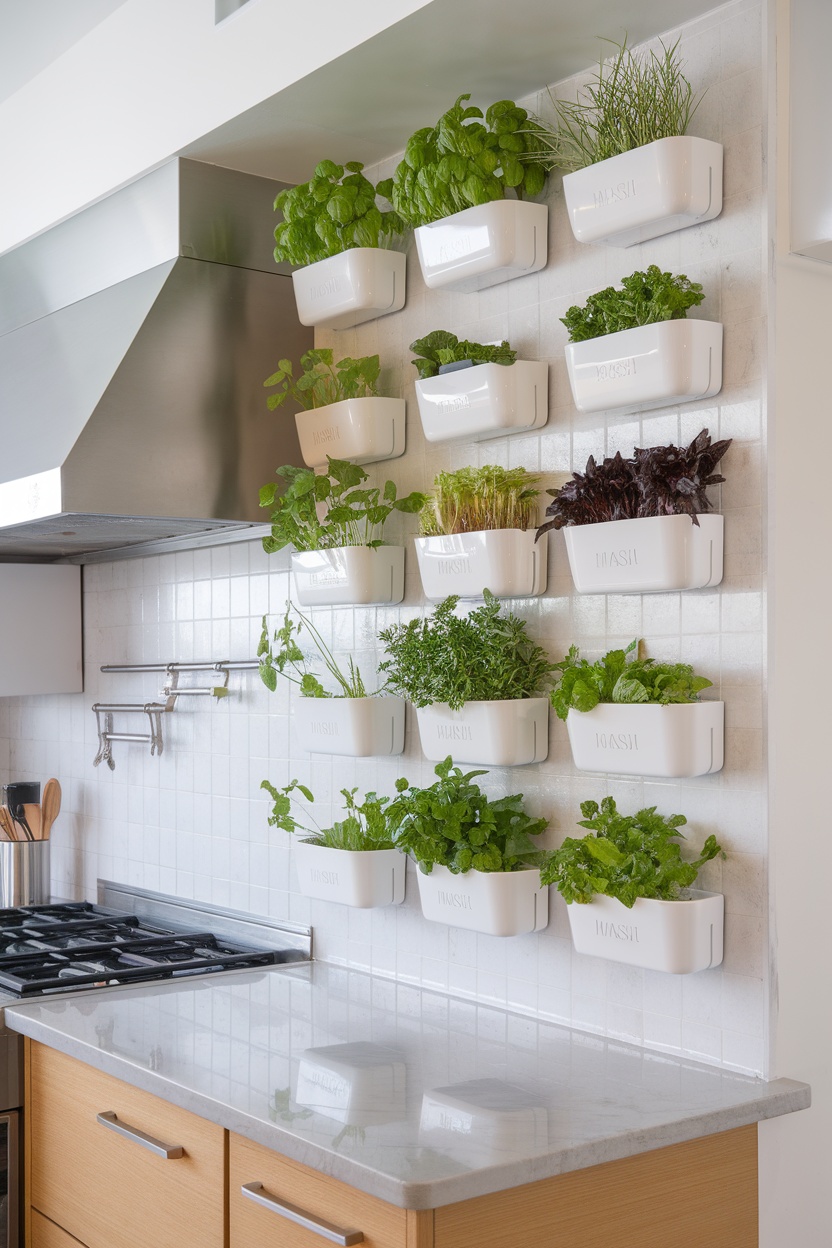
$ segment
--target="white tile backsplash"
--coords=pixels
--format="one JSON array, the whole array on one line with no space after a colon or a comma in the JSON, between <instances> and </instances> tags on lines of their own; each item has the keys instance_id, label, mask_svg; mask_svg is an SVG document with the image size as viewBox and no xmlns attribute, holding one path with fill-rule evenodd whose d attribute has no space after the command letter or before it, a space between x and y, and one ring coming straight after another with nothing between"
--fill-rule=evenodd
<instances>
[{"instance_id":1,"label":"white tile backsplash","mask_svg":"<svg viewBox=\"0 0 832 1248\"><path fill-rule=\"evenodd\" d=\"M351 331L319 335L341 355L381 351L385 382L408 399L408 450L403 458L370 468L373 481L395 478L401 492L428 486L437 470L472 463L522 464L545 473L547 486L595 456L663 440L688 440L707 424L713 436L736 439L725 460L726 576L718 592L621 597L575 596L560 535L551 535L549 595L513 605L558 658L573 641L594 654L642 634L656 658L680 658L699 665L727 702L726 765L722 774L697 780L657 782L580 775L573 769L564 727L553 717L549 760L535 767L492 771L484 783L491 793L526 792L530 809L550 816L549 846L574 833L579 801L612 793L626 809L649 803L686 813L693 848L715 831L729 856L704 870L703 883L726 894L726 954L724 967L680 980L573 954L564 904L553 892L550 926L540 934L504 941L423 922L412 865L404 906L363 914L298 895L289 837L268 828L263 777L279 785L296 776L314 790L319 822L336 815L340 787L390 791L397 776L430 783L411 710L403 758L354 760L302 755L295 742L288 688L269 694L254 673L233 673L230 697L216 704L185 699L163 720L165 754L155 759L140 745L115 744L116 771L91 767L96 747L93 701L140 701L158 697L161 676L101 675L101 664L250 658L256 649L262 613L280 614L289 593L287 560L250 543L85 567L86 692L78 696L0 700L0 772L15 778L60 776L65 805L53 836L53 889L63 895L93 897L98 876L315 926L317 956L637 1043L759 1073L765 1071L766 813L763 763L765 628L763 524L766 215L763 164L761 0L737 0L680 30L693 77L709 89L692 130L726 143L725 208L716 221L627 250L580 246L571 239L558 177L550 191L551 253L546 271L474 295L425 291L413 247L408 258L408 303L402 312ZM708 298L696 314L725 321L725 386L713 401L643 415L578 416L572 405L563 357L566 332L559 319L571 303L653 261L705 283ZM551 361L550 424L538 433L477 444L425 444L415 403L409 341L436 327L483 341L507 336L524 357ZM412 548L402 608L318 609L314 621L336 650L355 650L371 676L377 629L424 609Z\"/></svg>"}]
</instances>

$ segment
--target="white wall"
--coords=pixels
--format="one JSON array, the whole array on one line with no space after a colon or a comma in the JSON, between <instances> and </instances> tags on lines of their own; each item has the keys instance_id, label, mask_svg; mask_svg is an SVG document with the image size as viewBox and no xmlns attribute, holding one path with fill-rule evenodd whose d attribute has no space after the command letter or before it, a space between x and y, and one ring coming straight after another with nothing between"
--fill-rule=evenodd
<instances>
[{"instance_id":1,"label":"white wall","mask_svg":"<svg viewBox=\"0 0 832 1248\"><path fill-rule=\"evenodd\" d=\"M0 253L160 163L190 143L422 7L428 0L349 0L315 0L314 8L281 0L252 0L218 27L214 26L214 0L130 0L0 106L0 166L5 186L15 188L0 205Z\"/></svg>"},{"instance_id":2,"label":"white wall","mask_svg":"<svg viewBox=\"0 0 832 1248\"><path fill-rule=\"evenodd\" d=\"M790 1242L804 1248L826 1248L832 1241L832 1206L829 1199L829 1162L832 1133L832 997L827 970L832 954L827 859L830 833L829 778L832 741L825 695L825 661L829 651L832 593L826 537L832 523L832 494L824 479L832 455L832 423L829 418L829 351L832 338L832 266L788 255L790 233L788 179L789 6L787 0L776 0L778 134L777 197L778 226L773 289L774 397L771 420L769 565L770 607L769 678L769 783L771 830L770 889L774 925L771 968L775 994L773 1073L811 1082L813 1107L805 1113L760 1124L761 1247L778 1248ZM828 127L829 117L818 116L818 125Z\"/></svg>"}]
</instances>

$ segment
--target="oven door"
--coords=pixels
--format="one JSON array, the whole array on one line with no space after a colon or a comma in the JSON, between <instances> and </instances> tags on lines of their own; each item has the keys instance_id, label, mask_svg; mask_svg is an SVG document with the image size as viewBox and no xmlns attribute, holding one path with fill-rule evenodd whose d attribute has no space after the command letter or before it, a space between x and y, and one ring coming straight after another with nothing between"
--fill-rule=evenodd
<instances>
[{"instance_id":1,"label":"oven door","mask_svg":"<svg viewBox=\"0 0 832 1248\"><path fill-rule=\"evenodd\" d=\"M18 1110L0 1114L0 1248L19 1248L20 1242L19 1195L19 1161L20 1117Z\"/></svg>"}]
</instances>

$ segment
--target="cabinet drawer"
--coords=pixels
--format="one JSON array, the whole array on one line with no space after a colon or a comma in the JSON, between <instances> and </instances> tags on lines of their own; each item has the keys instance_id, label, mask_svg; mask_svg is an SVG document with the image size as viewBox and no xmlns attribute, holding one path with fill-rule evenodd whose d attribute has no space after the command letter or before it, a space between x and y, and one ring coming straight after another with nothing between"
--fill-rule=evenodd
<instances>
[{"instance_id":1,"label":"cabinet drawer","mask_svg":"<svg viewBox=\"0 0 832 1248\"><path fill-rule=\"evenodd\" d=\"M288 1202L312 1220L322 1221L342 1231L362 1231L364 1248L406 1248L408 1213L288 1159L232 1133L230 1137L230 1248L249 1248L255 1244L260 1248L322 1248L333 1240L283 1217L273 1205L264 1205L243 1194L243 1185L262 1184L257 1194L267 1201Z\"/></svg>"},{"instance_id":2,"label":"cabinet drawer","mask_svg":"<svg viewBox=\"0 0 832 1248\"><path fill-rule=\"evenodd\" d=\"M41 1045L31 1045L28 1126L31 1136L31 1205L90 1248L223 1248L224 1214L224 1131L215 1125ZM154 1141L172 1147L173 1156L167 1159L146 1146ZM116 1115L109 1127L98 1120L100 1114ZM113 1124L129 1131L129 1138L112 1129ZM151 1139L140 1144L136 1131Z\"/></svg>"},{"instance_id":3,"label":"cabinet drawer","mask_svg":"<svg viewBox=\"0 0 832 1248\"><path fill-rule=\"evenodd\" d=\"M54 1223L34 1210L32 1214L30 1248L85 1248L80 1242Z\"/></svg>"}]
</instances>

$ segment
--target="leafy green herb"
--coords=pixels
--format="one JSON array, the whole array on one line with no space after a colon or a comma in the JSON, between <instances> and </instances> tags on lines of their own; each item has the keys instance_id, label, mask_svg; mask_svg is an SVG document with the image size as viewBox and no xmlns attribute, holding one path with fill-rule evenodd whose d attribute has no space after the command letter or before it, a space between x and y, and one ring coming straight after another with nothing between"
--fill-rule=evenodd
<instances>
[{"instance_id":1,"label":"leafy green herb","mask_svg":"<svg viewBox=\"0 0 832 1248\"><path fill-rule=\"evenodd\" d=\"M314 796L308 788L294 779L288 785L278 789L268 781L262 781L260 787L268 792L273 800L273 808L268 820L269 824L292 834L307 833L303 840L315 845L342 850L363 851L394 848L389 813L385 810L391 799L368 792L361 804L356 801L357 788L341 790L344 800L345 818L322 830L310 812L306 812L306 818L311 818L316 827L311 828L297 821L292 814L293 794L297 791L310 803L314 803Z\"/></svg>"},{"instance_id":2,"label":"leafy green herb","mask_svg":"<svg viewBox=\"0 0 832 1248\"><path fill-rule=\"evenodd\" d=\"M376 387L380 371L379 355L354 359L346 357L333 364L333 350L321 348L308 351L301 358L301 376L295 381L291 360L280 360L278 369L263 382L265 388L280 386L279 390L267 397L268 410L274 410L290 398L306 410L324 407L343 400L377 396Z\"/></svg>"},{"instance_id":3,"label":"leafy green herb","mask_svg":"<svg viewBox=\"0 0 832 1248\"><path fill-rule=\"evenodd\" d=\"M434 865L446 866L455 875L473 869L484 872L517 870L529 865L538 865L542 858L541 852L531 839L545 831L548 825L545 818L533 818L522 809L523 795L513 795L491 801L473 781L485 771L462 772L448 757L434 769L439 780L427 788L411 787L406 779L396 781L397 796L387 811L397 847L413 857L423 873L430 874Z\"/></svg>"},{"instance_id":4,"label":"leafy green herb","mask_svg":"<svg viewBox=\"0 0 832 1248\"><path fill-rule=\"evenodd\" d=\"M581 839L567 838L559 849L549 854L541 872L543 885L555 884L566 902L589 903L596 893L616 898L630 909L639 897L675 901L683 890L693 884L701 867L723 851L712 834L706 839L699 858L692 862L682 860L678 840L684 838L679 828L687 823L685 816L676 814L664 817L656 813L656 807L642 809L632 816L619 815L613 797L605 797L599 806L595 801L582 802L580 826L591 830L591 834Z\"/></svg>"},{"instance_id":5,"label":"leafy green herb","mask_svg":"<svg viewBox=\"0 0 832 1248\"><path fill-rule=\"evenodd\" d=\"M581 89L576 102L558 100L550 95L558 123L555 129L541 123L539 134L551 163L565 170L577 170L663 138L684 135L698 106L691 84L681 71L683 63L678 55L679 39L670 47L660 44L661 51L632 52L625 39L621 45L609 40L617 52L606 61L602 58L593 80Z\"/></svg>"},{"instance_id":6,"label":"leafy green herb","mask_svg":"<svg viewBox=\"0 0 832 1248\"><path fill-rule=\"evenodd\" d=\"M385 675L388 689L407 698L418 708L433 703L447 703L451 709L459 709L470 700L510 700L538 696L551 681L551 673L556 670L545 651L526 635L526 622L512 614L500 615L500 601L485 589L485 604L463 618L453 614L459 598L451 595L436 608L432 616L389 627L378 634L389 657L379 665L379 672Z\"/></svg>"},{"instance_id":7,"label":"leafy green herb","mask_svg":"<svg viewBox=\"0 0 832 1248\"><path fill-rule=\"evenodd\" d=\"M380 210L376 203L376 188L362 173L363 163L347 162L344 166L325 160L318 164L309 182L281 191L275 199L274 208L282 213L283 219L274 232L276 243L274 254L276 262L305 266L356 247L389 247L396 236L402 234L405 227L396 212Z\"/></svg>"},{"instance_id":8,"label":"leafy green herb","mask_svg":"<svg viewBox=\"0 0 832 1248\"><path fill-rule=\"evenodd\" d=\"M272 692L276 691L278 677L282 676L299 687L301 696L316 698L342 697L349 698L362 698L376 695L368 695L361 673L350 656L346 673L339 667L331 651L310 619L296 610L297 623L291 618L292 604L287 601L283 622L270 639L266 615L262 619L262 631L257 653L260 663L259 672L264 684ZM310 668L310 663L299 644L299 639L305 627L324 666L340 690L336 695L326 690L319 678Z\"/></svg>"},{"instance_id":9,"label":"leafy green herb","mask_svg":"<svg viewBox=\"0 0 832 1248\"><path fill-rule=\"evenodd\" d=\"M474 206L505 198L511 189L518 199L537 196L543 191L550 159L528 112L507 99L491 105L484 114L476 107L462 105L471 96L464 93L434 126L420 129L411 136L393 178L378 184L378 192L390 201L402 219L411 226L421 226Z\"/></svg>"},{"instance_id":10,"label":"leafy green herb","mask_svg":"<svg viewBox=\"0 0 832 1248\"><path fill-rule=\"evenodd\" d=\"M690 281L685 275L675 276L668 272L661 272L656 265L650 265L646 272L637 271L621 280L622 289L607 288L591 296L583 307L573 305L561 320L569 332L570 342L580 342L628 329L676 319L684 319L689 308L700 304L705 296L701 285Z\"/></svg>"},{"instance_id":11,"label":"leafy green herb","mask_svg":"<svg viewBox=\"0 0 832 1248\"><path fill-rule=\"evenodd\" d=\"M707 513L712 507L706 492L709 486L723 482L725 478L713 470L731 444L731 439L712 443L707 429L703 429L685 449L673 445L634 449L633 457L625 460L618 451L613 458L605 458L599 466L590 455L584 474L576 473L562 488L547 491L554 499L545 512L548 520L538 529L538 536L550 529L627 519L686 514L698 525L697 515Z\"/></svg>"},{"instance_id":12,"label":"leafy green herb","mask_svg":"<svg viewBox=\"0 0 832 1248\"><path fill-rule=\"evenodd\" d=\"M271 482L260 489L260 507L274 507L271 514L272 534L262 540L265 552L273 553L291 544L299 551L330 549L346 546L367 546L373 548L382 545L382 529L393 512L415 514L424 506L426 495L416 491L399 500L395 483L388 480L383 487L360 488L368 479L368 474L353 462L328 458L327 472L319 474L310 469L284 464L276 474L288 483L284 493L280 493L280 483ZM324 512L323 519L319 515L319 504Z\"/></svg>"},{"instance_id":13,"label":"leafy green herb","mask_svg":"<svg viewBox=\"0 0 832 1248\"><path fill-rule=\"evenodd\" d=\"M418 372L420 380L436 376L442 366L461 361L471 360L474 364L495 363L506 366L512 365L516 359L516 353L504 339L499 345L487 345L465 340L460 341L452 332L437 330L410 344L410 350L417 353L418 357L412 361Z\"/></svg>"},{"instance_id":14,"label":"leafy green herb","mask_svg":"<svg viewBox=\"0 0 832 1248\"><path fill-rule=\"evenodd\" d=\"M672 704L697 702L701 691L713 685L711 681L695 674L691 665L676 663L659 663L652 659L628 658L638 647L635 640L624 650L612 650L594 664L579 657L579 650L573 644L564 660L554 666L561 673L557 687L550 694L552 704L559 718L565 721L571 708L586 713L601 703L635 703Z\"/></svg>"},{"instance_id":15,"label":"leafy green herb","mask_svg":"<svg viewBox=\"0 0 832 1248\"><path fill-rule=\"evenodd\" d=\"M423 536L431 536L514 528L526 530L534 526L538 515L539 477L521 468L506 469L495 465L487 465L478 469L466 467L450 472L439 472L434 481L434 489L420 515L421 532Z\"/></svg>"}]
</instances>

